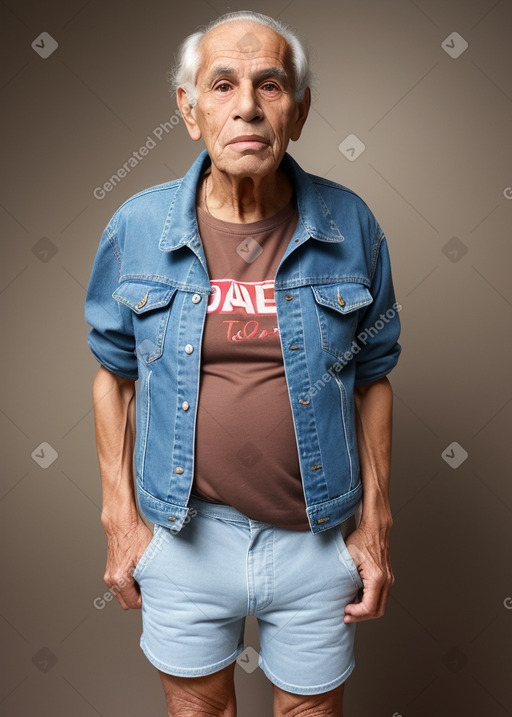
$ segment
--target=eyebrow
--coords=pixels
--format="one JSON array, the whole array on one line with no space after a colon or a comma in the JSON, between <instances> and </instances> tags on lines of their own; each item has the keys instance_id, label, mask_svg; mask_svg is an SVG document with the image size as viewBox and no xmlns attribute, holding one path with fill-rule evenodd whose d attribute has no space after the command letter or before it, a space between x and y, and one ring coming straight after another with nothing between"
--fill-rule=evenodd
<instances>
[{"instance_id":1,"label":"eyebrow","mask_svg":"<svg viewBox=\"0 0 512 717\"><path fill-rule=\"evenodd\" d=\"M289 86L289 78L287 73L281 67L268 67L255 73L254 78L257 82L272 77L280 79L285 86ZM227 66L223 67L217 67L212 70L209 76L209 80L213 80L220 76L232 76L236 74L234 68Z\"/></svg>"}]
</instances>

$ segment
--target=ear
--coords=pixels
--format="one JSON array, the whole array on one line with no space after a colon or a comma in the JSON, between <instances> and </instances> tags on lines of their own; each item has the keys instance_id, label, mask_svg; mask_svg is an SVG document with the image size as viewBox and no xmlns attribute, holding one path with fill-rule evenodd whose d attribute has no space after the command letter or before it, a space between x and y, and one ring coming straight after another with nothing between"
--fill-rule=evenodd
<instances>
[{"instance_id":1,"label":"ear","mask_svg":"<svg viewBox=\"0 0 512 717\"><path fill-rule=\"evenodd\" d=\"M176 95L178 107L186 124L187 130L191 138L196 141L200 139L202 135L198 124L195 119L193 111L193 105L189 102L185 88L181 86L177 88L177 93Z\"/></svg>"},{"instance_id":2,"label":"ear","mask_svg":"<svg viewBox=\"0 0 512 717\"><path fill-rule=\"evenodd\" d=\"M311 94L309 86L305 91L303 99L297 103L297 108L295 121L289 138L294 141L298 141L309 112L311 101Z\"/></svg>"}]
</instances>

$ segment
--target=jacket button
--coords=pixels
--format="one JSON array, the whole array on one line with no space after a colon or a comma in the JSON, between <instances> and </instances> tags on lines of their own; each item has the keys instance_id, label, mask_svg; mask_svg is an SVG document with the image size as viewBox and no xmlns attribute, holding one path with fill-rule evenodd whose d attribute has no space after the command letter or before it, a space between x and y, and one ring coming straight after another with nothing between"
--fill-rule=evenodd
<instances>
[{"instance_id":1,"label":"jacket button","mask_svg":"<svg viewBox=\"0 0 512 717\"><path fill-rule=\"evenodd\" d=\"M284 298L285 298L285 300L289 301L293 299L293 295L290 294L286 294Z\"/></svg>"},{"instance_id":2,"label":"jacket button","mask_svg":"<svg viewBox=\"0 0 512 717\"><path fill-rule=\"evenodd\" d=\"M181 405L182 409L185 411L187 411L189 408L190 407L188 402L187 401L183 401Z\"/></svg>"},{"instance_id":3,"label":"jacket button","mask_svg":"<svg viewBox=\"0 0 512 717\"><path fill-rule=\"evenodd\" d=\"M185 351L188 355L189 354L193 353L194 349L193 345L189 344L188 343L185 347Z\"/></svg>"},{"instance_id":4,"label":"jacket button","mask_svg":"<svg viewBox=\"0 0 512 717\"><path fill-rule=\"evenodd\" d=\"M168 519L168 521L176 521L176 517L172 516L169 516Z\"/></svg>"},{"instance_id":5,"label":"jacket button","mask_svg":"<svg viewBox=\"0 0 512 717\"><path fill-rule=\"evenodd\" d=\"M194 293L192 297L192 302L195 304L199 303L201 300L201 295L197 293Z\"/></svg>"},{"instance_id":6,"label":"jacket button","mask_svg":"<svg viewBox=\"0 0 512 717\"><path fill-rule=\"evenodd\" d=\"M180 467L176 467L175 472L176 474L180 474L180 475L184 473L184 468L179 466Z\"/></svg>"}]
</instances>

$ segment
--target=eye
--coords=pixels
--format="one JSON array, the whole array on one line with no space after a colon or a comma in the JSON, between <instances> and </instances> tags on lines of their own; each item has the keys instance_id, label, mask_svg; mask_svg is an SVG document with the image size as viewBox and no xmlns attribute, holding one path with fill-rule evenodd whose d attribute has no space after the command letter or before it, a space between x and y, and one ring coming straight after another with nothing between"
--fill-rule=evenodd
<instances>
[{"instance_id":1,"label":"eye","mask_svg":"<svg viewBox=\"0 0 512 717\"><path fill-rule=\"evenodd\" d=\"M221 82L215 86L215 90L217 90L221 92L227 92L231 88L229 83L225 82Z\"/></svg>"},{"instance_id":2,"label":"eye","mask_svg":"<svg viewBox=\"0 0 512 717\"><path fill-rule=\"evenodd\" d=\"M277 91L280 89L279 88L275 83L271 82L266 82L261 86L262 88L265 92L270 92Z\"/></svg>"}]
</instances>

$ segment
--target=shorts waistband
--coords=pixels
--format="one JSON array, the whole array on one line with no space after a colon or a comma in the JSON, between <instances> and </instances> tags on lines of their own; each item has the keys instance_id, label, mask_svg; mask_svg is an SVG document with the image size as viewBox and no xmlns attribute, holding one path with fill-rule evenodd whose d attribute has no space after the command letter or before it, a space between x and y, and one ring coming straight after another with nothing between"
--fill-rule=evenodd
<instances>
[{"instance_id":1,"label":"shorts waistband","mask_svg":"<svg viewBox=\"0 0 512 717\"><path fill-rule=\"evenodd\" d=\"M191 509L195 509L198 513L212 517L218 518L226 521L243 523L249 526L250 524L255 525L270 526L270 524L251 519L233 507L228 505L208 502L201 499L191 494L188 505Z\"/></svg>"}]
</instances>

